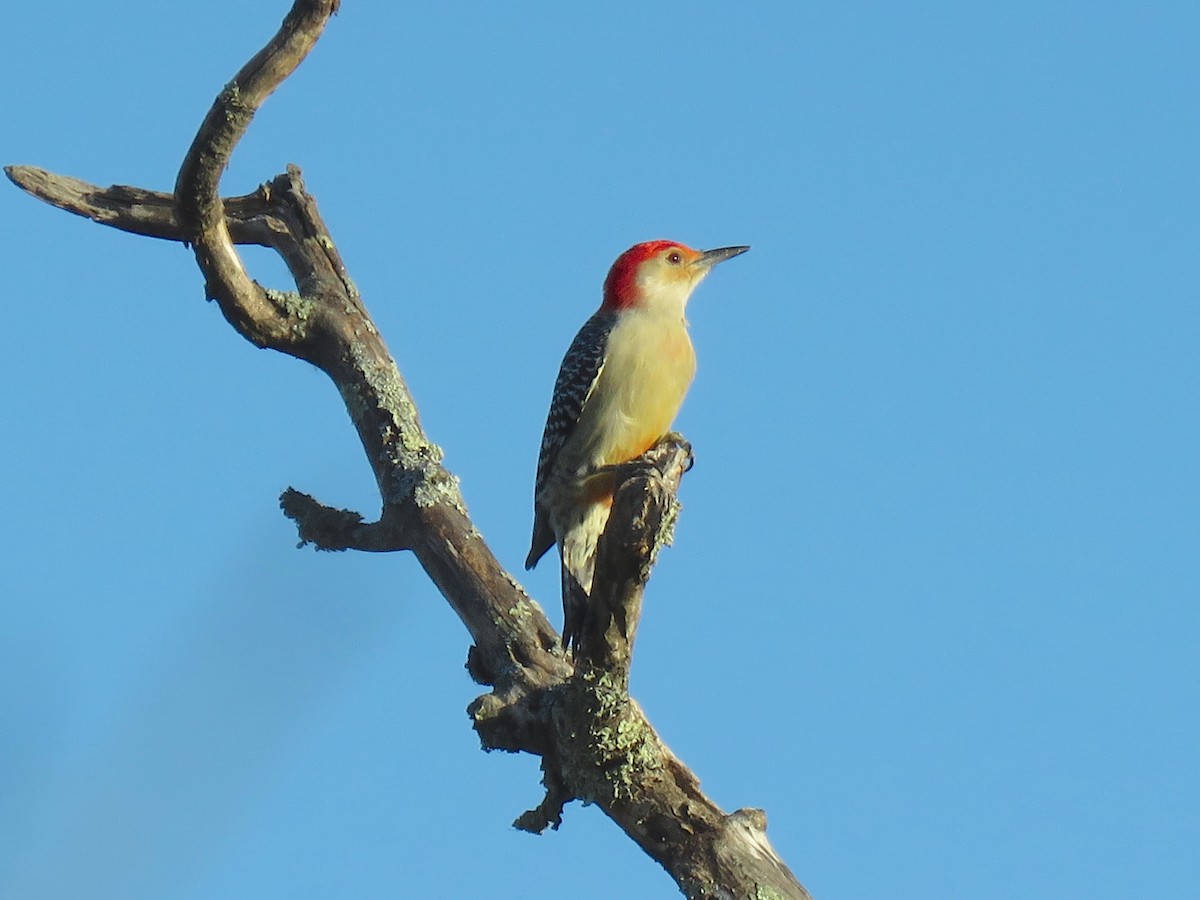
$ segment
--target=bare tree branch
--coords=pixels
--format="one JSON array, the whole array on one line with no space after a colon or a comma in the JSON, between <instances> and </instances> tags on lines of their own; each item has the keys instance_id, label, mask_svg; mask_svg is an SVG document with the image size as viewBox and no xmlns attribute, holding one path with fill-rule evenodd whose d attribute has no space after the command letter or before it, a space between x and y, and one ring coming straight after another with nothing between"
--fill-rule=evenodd
<instances>
[{"instance_id":1,"label":"bare tree branch","mask_svg":"<svg viewBox=\"0 0 1200 900\"><path fill-rule=\"evenodd\" d=\"M129 233L176 241L185 241L184 232L175 215L173 194L120 185L102 188L72 177L51 173L33 166L14 165L5 167L5 172L14 183L33 196L59 208ZM225 213L230 233L235 243L271 246L264 230L266 224L258 219L267 212L265 188L250 195L225 200Z\"/></svg>"},{"instance_id":2,"label":"bare tree branch","mask_svg":"<svg viewBox=\"0 0 1200 900\"><path fill-rule=\"evenodd\" d=\"M493 689L468 707L484 748L534 753L542 758L545 799L515 823L529 831L559 826L564 805L574 798L597 804L673 877L687 896L697 898L755 897L804 898L809 896L765 840L765 814L755 809L725 814L700 791L697 778L669 751L628 693L628 673L645 584L678 512L676 493L692 458L686 441L671 435L636 462L617 468L613 513L598 550L596 586L576 663L565 657L544 612L498 562L470 520L457 481L442 465L442 452L424 433L413 398L359 296L296 166L249 195L221 200L218 193L220 175L259 106L308 54L338 6L338 0L297 0L277 33L217 96L182 164L173 195L124 186L104 188L24 165L4 169L14 184L50 204L120 230L192 244L210 296L236 330L252 343L307 360L327 373L338 388L375 474L382 510L375 523L352 511L333 509L290 487L280 499L284 513L296 522L301 541L326 550L412 550L473 638L466 665L474 680ZM273 291L250 279L236 249L237 244L269 245L285 259L296 291Z\"/></svg>"},{"instance_id":3,"label":"bare tree branch","mask_svg":"<svg viewBox=\"0 0 1200 900\"><path fill-rule=\"evenodd\" d=\"M195 252L197 262L205 277L207 294L218 302L227 319L243 336L259 346L281 348L304 340L291 326L289 311L273 304L265 289L249 277L230 237L217 187L233 151L262 102L293 72L319 39L330 16L337 10L340 0L315 0L294 5L273 39L248 62L226 86L208 112L179 170L175 191L176 215ZM320 277L320 266L311 274Z\"/></svg>"}]
</instances>

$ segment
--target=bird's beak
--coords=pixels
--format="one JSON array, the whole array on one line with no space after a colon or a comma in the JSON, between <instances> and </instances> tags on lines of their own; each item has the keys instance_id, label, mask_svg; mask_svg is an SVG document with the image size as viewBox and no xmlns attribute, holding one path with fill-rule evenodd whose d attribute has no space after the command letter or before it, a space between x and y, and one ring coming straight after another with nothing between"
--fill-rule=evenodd
<instances>
[{"instance_id":1,"label":"bird's beak","mask_svg":"<svg viewBox=\"0 0 1200 900\"><path fill-rule=\"evenodd\" d=\"M706 271L717 264L741 254L749 250L750 246L734 246L702 251L692 264Z\"/></svg>"}]
</instances>

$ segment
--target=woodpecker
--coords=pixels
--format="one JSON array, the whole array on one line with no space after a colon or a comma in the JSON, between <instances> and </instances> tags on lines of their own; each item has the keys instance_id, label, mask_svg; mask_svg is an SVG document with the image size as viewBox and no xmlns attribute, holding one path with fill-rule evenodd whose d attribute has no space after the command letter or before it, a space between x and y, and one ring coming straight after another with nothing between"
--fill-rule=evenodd
<instances>
[{"instance_id":1,"label":"woodpecker","mask_svg":"<svg viewBox=\"0 0 1200 900\"><path fill-rule=\"evenodd\" d=\"M525 565L530 570L554 543L561 555L564 611L563 646L578 645L586 610L568 598L579 594L568 589L572 579L587 596L592 591L596 544L608 521L614 485L611 467L637 458L667 434L694 377L696 361L684 314L691 292L716 264L748 251L747 245L697 251L677 242L658 240L636 244L617 258L604 281L602 304L580 329L562 361L544 430L536 472L532 543Z\"/></svg>"}]
</instances>

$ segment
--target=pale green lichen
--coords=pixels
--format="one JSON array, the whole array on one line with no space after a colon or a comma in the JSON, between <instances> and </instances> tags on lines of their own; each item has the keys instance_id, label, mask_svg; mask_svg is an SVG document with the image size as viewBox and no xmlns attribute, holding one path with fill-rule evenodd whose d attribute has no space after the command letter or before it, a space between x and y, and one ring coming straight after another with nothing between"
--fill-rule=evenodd
<instances>
[{"instance_id":1,"label":"pale green lichen","mask_svg":"<svg viewBox=\"0 0 1200 900\"><path fill-rule=\"evenodd\" d=\"M459 479L439 466L425 468L424 475L414 487L412 497L417 506L427 508L443 503L448 503L466 514L465 503L462 498Z\"/></svg>"},{"instance_id":2,"label":"pale green lichen","mask_svg":"<svg viewBox=\"0 0 1200 900\"><path fill-rule=\"evenodd\" d=\"M439 446L428 440L421 427L415 404L394 363L389 359L382 363L364 342L354 340L349 346L351 360L361 373L371 396L363 397L361 388L348 396L343 390L343 396L352 416L359 420L377 406L387 417L380 427L380 438L388 463L394 472L387 502L396 502L411 498L420 507L448 504L467 514L458 478L440 466L444 455Z\"/></svg>"},{"instance_id":3,"label":"pale green lichen","mask_svg":"<svg viewBox=\"0 0 1200 900\"><path fill-rule=\"evenodd\" d=\"M379 398L381 406L391 412L398 422L406 425L411 424L418 435L420 431L415 410L408 392L393 363L381 364L364 342L352 341L348 347L351 360L362 373L367 384Z\"/></svg>"},{"instance_id":4,"label":"pale green lichen","mask_svg":"<svg viewBox=\"0 0 1200 900\"><path fill-rule=\"evenodd\" d=\"M673 544L675 528L683 505L678 500L671 498L666 507L663 518L650 551L650 564L652 568L656 564L660 550Z\"/></svg>"},{"instance_id":5,"label":"pale green lichen","mask_svg":"<svg viewBox=\"0 0 1200 900\"><path fill-rule=\"evenodd\" d=\"M646 773L662 766L662 749L650 725L630 701L624 678L614 673L606 671L598 674L590 673L584 679L591 682L589 691L593 705L593 717L589 729L588 742L601 766L586 773L588 778L599 778L605 783L607 790L614 798L631 799L645 781Z\"/></svg>"},{"instance_id":6,"label":"pale green lichen","mask_svg":"<svg viewBox=\"0 0 1200 900\"><path fill-rule=\"evenodd\" d=\"M268 288L263 288L266 297L274 306L285 314L291 321L291 330L296 337L301 339L306 336L309 325L309 321L314 311L314 303L295 291L284 291Z\"/></svg>"},{"instance_id":7,"label":"pale green lichen","mask_svg":"<svg viewBox=\"0 0 1200 900\"><path fill-rule=\"evenodd\" d=\"M402 501L409 498L420 507L427 508L444 503L455 507L466 515L466 507L462 497L458 479L439 466L422 463L416 468L408 468L398 467L394 472L387 501L392 502Z\"/></svg>"},{"instance_id":8,"label":"pale green lichen","mask_svg":"<svg viewBox=\"0 0 1200 900\"><path fill-rule=\"evenodd\" d=\"M227 123L235 129L240 131L244 129L252 118L255 110L241 98L239 86L236 81L231 81L225 87L218 98L223 108L222 113Z\"/></svg>"}]
</instances>

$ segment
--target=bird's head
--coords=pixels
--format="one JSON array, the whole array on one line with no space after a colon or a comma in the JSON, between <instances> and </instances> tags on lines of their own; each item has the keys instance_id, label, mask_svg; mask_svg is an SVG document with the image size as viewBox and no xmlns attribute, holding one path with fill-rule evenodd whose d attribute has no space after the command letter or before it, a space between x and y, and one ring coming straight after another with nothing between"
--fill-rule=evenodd
<instances>
[{"instance_id":1,"label":"bird's head","mask_svg":"<svg viewBox=\"0 0 1200 900\"><path fill-rule=\"evenodd\" d=\"M693 290L715 264L748 251L749 246L736 246L703 251L698 251L679 243L662 239L638 244L621 254L614 263L604 283L603 308L613 310L639 309L681 316Z\"/></svg>"}]
</instances>

